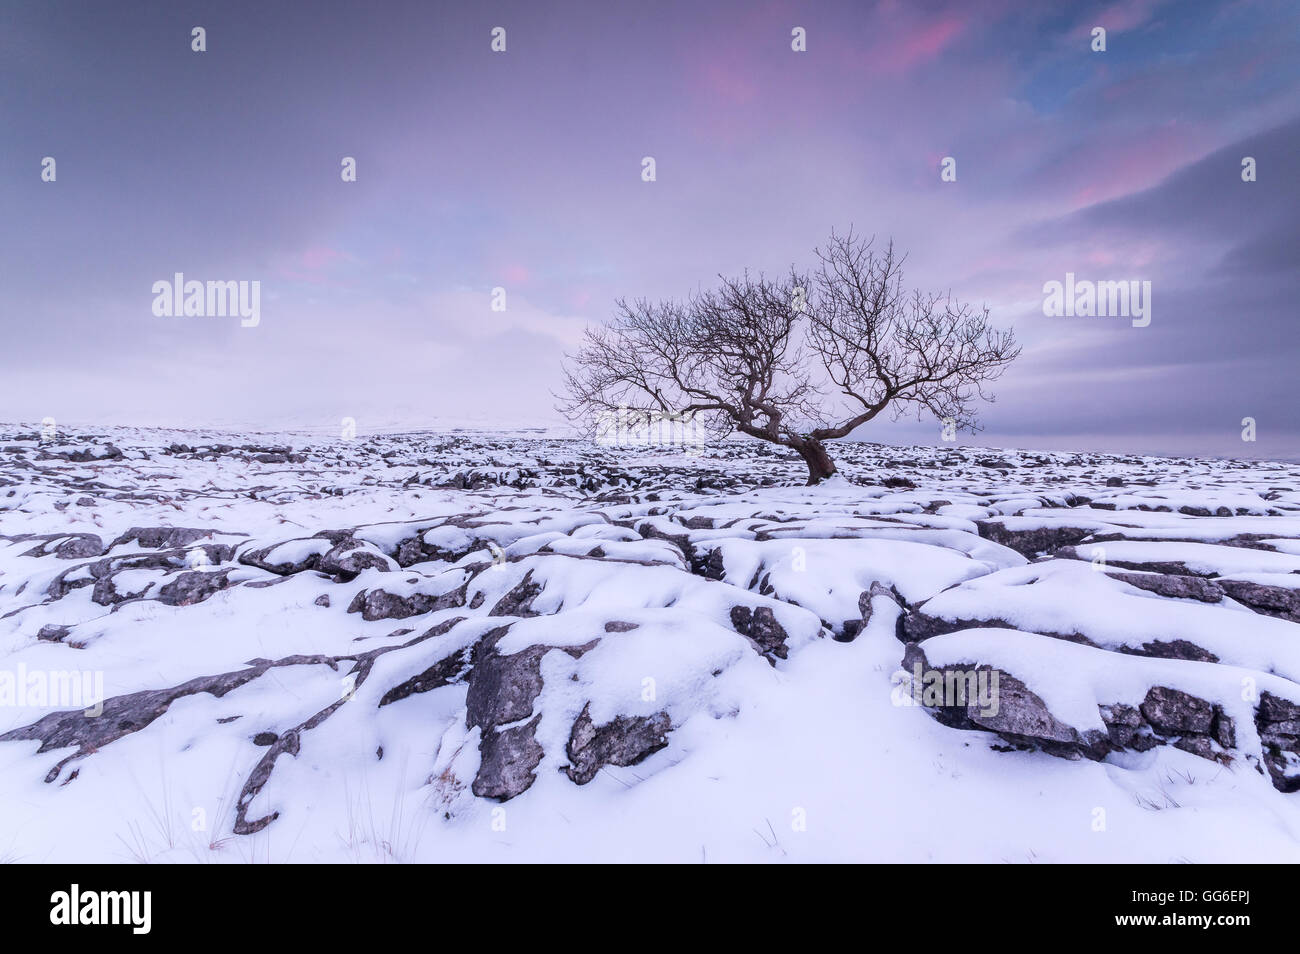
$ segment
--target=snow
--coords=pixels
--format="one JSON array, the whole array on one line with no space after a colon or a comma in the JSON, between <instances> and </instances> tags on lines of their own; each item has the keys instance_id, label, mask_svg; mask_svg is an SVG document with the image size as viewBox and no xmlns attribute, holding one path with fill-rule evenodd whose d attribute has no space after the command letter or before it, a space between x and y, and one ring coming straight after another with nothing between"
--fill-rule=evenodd
<instances>
[{"instance_id":1,"label":"snow","mask_svg":"<svg viewBox=\"0 0 1300 954\"><path fill-rule=\"evenodd\" d=\"M75 750L38 750L37 740L0 742L0 859L73 862L604 861L690 862L947 861L1295 862L1300 859L1300 794L1283 794L1243 756L1226 766L1168 746L1071 761L1036 751L1005 751L991 732L952 730L896 696L905 611L959 626L921 643L931 666L982 663L1017 676L1062 720L1080 730L1101 729L1098 705L1139 704L1151 686L1177 686L1233 716L1242 753L1259 742L1245 685L1300 704L1300 622L1240 603L1163 596L1113 575L1126 567L1253 582L1283 593L1300 589L1300 473L1294 464L844 444L836 448L842 479L805 489L798 460L760 453L757 442L722 443L696 455L651 447L624 453L526 432L393 434L337 442L307 435L100 429L42 445L34 427L0 426L0 670L101 672L108 698L246 670L258 659L278 664L222 695L201 691L175 699L158 718L49 773ZM468 726L465 676L385 702L386 694L451 659L468 670L486 635L507 627L493 651L508 657L541 646L535 739L542 752L531 787L504 803L473 795L484 730ZM161 603L157 591L190 569L184 564L113 569L112 587L143 598L107 604L93 599L102 560L150 558L166 551L115 540L132 527L192 527L213 531L197 543L231 545L229 585L188 606ZM607 765L585 786L565 776L571 727L585 708L596 725L668 713L668 744L634 765ZM238 561L263 548L265 565L302 564L333 548L321 531L349 531L384 560L348 579L307 569L284 576ZM268 782L247 801L247 819L280 814L256 834L233 834L238 799L267 747L254 738L294 730L346 697L327 719L299 733L298 754L281 753ZM411 616L367 621L348 608L362 591L450 600L464 584L463 598ZM1027 556L987 536L990 521L1012 533L1072 526L1092 535L1056 553ZM743 633L736 615L770 614L785 635L783 656ZM73 706L0 706L0 734ZM1149 642L1194 643L1218 662L1153 657ZM53 550L79 533L99 536L106 553L61 559ZM289 448L299 460L263 465L245 448ZM348 660L375 652L364 680ZM59 576L74 587L56 600L48 592ZM900 475L917 486L889 489L880 481ZM221 443L231 452L175 451ZM88 463L58 456L91 449Z\"/></svg>"},{"instance_id":2,"label":"snow","mask_svg":"<svg viewBox=\"0 0 1300 954\"><path fill-rule=\"evenodd\" d=\"M1226 547L1194 542L1152 542L1115 541L1096 545L1101 551L1107 563L1140 566L1155 563L1179 563L1192 574L1211 575L1223 575L1247 573L1263 573L1286 574L1300 573L1300 556L1257 549Z\"/></svg>"},{"instance_id":3,"label":"snow","mask_svg":"<svg viewBox=\"0 0 1300 954\"><path fill-rule=\"evenodd\" d=\"M1161 598L1128 583L1115 580L1092 565L1078 561L1057 560L991 573L935 596L921 606L923 613L947 620L1001 622L1022 630L1064 636L1080 635L1095 644L1112 649L1137 649L1150 642L1180 639L1194 643L1230 665L1243 666L1300 681L1300 642L1297 638L1297 624L1225 605Z\"/></svg>"},{"instance_id":4,"label":"snow","mask_svg":"<svg viewBox=\"0 0 1300 954\"><path fill-rule=\"evenodd\" d=\"M961 553L909 541L865 539L831 540L798 538L794 540L736 541L721 544L726 582L748 589L750 580L762 579L781 600L810 609L822 619L836 623L841 630L845 621L860 618L859 597L875 581L894 586L907 600L915 600L988 572L991 566Z\"/></svg>"},{"instance_id":5,"label":"snow","mask_svg":"<svg viewBox=\"0 0 1300 954\"><path fill-rule=\"evenodd\" d=\"M1033 687L1054 715L1079 730L1104 729L1097 706L1117 703L1138 706L1152 686L1171 685L1225 708L1241 731L1253 731L1253 707L1242 697L1243 680L1249 680L1256 692L1264 691L1300 703L1300 686L1289 680L1263 674L1257 670L1194 661L1150 658L1117 654L1032 633L1000 628L976 628L934 637L925 643L926 660L936 668L977 660L1014 675Z\"/></svg>"}]
</instances>

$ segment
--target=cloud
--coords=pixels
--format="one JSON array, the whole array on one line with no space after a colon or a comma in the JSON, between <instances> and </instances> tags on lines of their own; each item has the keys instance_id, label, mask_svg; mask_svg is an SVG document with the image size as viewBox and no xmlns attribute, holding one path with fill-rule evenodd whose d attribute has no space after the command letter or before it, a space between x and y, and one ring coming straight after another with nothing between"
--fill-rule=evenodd
<instances>
[{"instance_id":1,"label":"cloud","mask_svg":"<svg viewBox=\"0 0 1300 954\"><path fill-rule=\"evenodd\" d=\"M233 1L212 12L209 54L194 55L167 16L85 3L74 18L37 4L14 11L0 62L2 88L25 91L5 101L7 148L0 153L3 291L0 415L132 418L166 410L196 422L207 414L333 416L341 405L437 414L450 407L549 414L549 391L587 322L607 319L617 297L680 297L724 274L802 264L834 227L894 238L908 253L908 283L991 304L996 322L1016 328L1027 349L986 416L990 440L1031 434L1042 440L1146 439L1229 447L1236 404L1256 406L1262 435L1285 433L1295 418L1297 203L1294 156L1300 153L1300 34L1287 4L1056 4L855 2L619 5L503 3L496 14L510 23L510 53L491 54L483 18L472 6L395 1L363 25L325 11L307 20L280 5ZM1052 321L1041 316L1041 285L1070 271L1089 278L1151 278L1156 312L1148 330ZM262 326L159 321L149 313L151 283L179 271L198 278L264 281ZM1098 22L1116 36L1107 54L1093 54L1077 32ZM59 182L41 183L32 156L57 155ZM867 433L934 436L927 425L881 425ZM1243 153L1259 159L1259 182L1239 181ZM940 182L937 161L955 156L959 180ZM340 181L339 159L357 157L358 181ZM790 50L792 26L808 29L808 52ZM642 156L657 158L657 181L640 180ZM506 288L507 311L490 310L492 288Z\"/></svg>"}]
</instances>

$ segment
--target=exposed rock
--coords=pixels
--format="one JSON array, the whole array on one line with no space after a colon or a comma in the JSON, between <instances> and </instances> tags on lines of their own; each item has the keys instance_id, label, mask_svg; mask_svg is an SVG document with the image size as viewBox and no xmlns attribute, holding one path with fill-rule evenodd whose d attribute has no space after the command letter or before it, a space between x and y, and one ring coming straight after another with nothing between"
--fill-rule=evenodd
<instances>
[{"instance_id":1,"label":"exposed rock","mask_svg":"<svg viewBox=\"0 0 1300 954\"><path fill-rule=\"evenodd\" d=\"M1300 792L1300 705L1266 692L1261 693L1255 717L1255 723L1263 748L1263 760L1275 788L1286 793Z\"/></svg>"},{"instance_id":2,"label":"exposed rock","mask_svg":"<svg viewBox=\"0 0 1300 954\"><path fill-rule=\"evenodd\" d=\"M783 659L787 658L788 650L786 644L788 635L777 620L771 607L762 606L752 610L748 606L739 605L730 608L730 621L735 631L751 640L762 655Z\"/></svg>"},{"instance_id":3,"label":"exposed rock","mask_svg":"<svg viewBox=\"0 0 1300 954\"><path fill-rule=\"evenodd\" d=\"M1054 716L1041 698L1016 677L1003 671L997 671L996 705L984 709L977 698L968 696L964 704L945 699L946 704L931 708L933 713L941 722L956 728L983 728L1015 741L1031 740L1037 743L1057 743L1056 750L1063 752L1079 748L1082 741L1077 731ZM994 671L990 666L973 663L943 667L944 678L959 686L970 686L965 676L972 673L976 679L982 672L991 687ZM933 672L920 643L909 643L904 653L903 668L913 674L919 665L922 672Z\"/></svg>"},{"instance_id":4,"label":"exposed rock","mask_svg":"<svg viewBox=\"0 0 1300 954\"><path fill-rule=\"evenodd\" d=\"M535 780L534 771L544 752L532 736L541 717L539 712L529 723L514 725L532 716L534 703L543 686L539 663L550 647L536 645L510 655L498 655L494 648L509 627L500 627L483 638L475 649L466 701L466 725L480 728L480 766L472 787L473 794L505 801L525 791Z\"/></svg>"},{"instance_id":5,"label":"exposed rock","mask_svg":"<svg viewBox=\"0 0 1300 954\"><path fill-rule=\"evenodd\" d=\"M668 734L672 727L668 713L661 711L649 716L619 716L605 725L595 726L590 717L590 703L587 703L572 727L566 751L571 764L564 769L570 779L580 785L590 782L605 765L628 766L636 764L668 744Z\"/></svg>"},{"instance_id":6,"label":"exposed rock","mask_svg":"<svg viewBox=\"0 0 1300 954\"><path fill-rule=\"evenodd\" d=\"M1106 730L1104 734L1092 730L1082 733L1057 718L1035 692L1013 674L999 669L995 704L986 711L977 698L958 705L946 696L941 704L930 707L932 716L945 724L957 729L983 729L994 732L1018 748L1032 747L1059 757L1099 760L1116 750L1146 751L1157 746L1169 744L1201 757L1222 763L1230 762L1237 743L1235 725L1219 706L1177 689L1161 686L1152 687L1138 706L1116 703L1098 704L1098 711ZM991 667L972 661L946 665L937 672L961 686L963 677L994 672ZM902 664L907 672L934 672L924 654L924 643L908 643ZM1278 706L1274 711L1285 716L1289 711Z\"/></svg>"},{"instance_id":7,"label":"exposed rock","mask_svg":"<svg viewBox=\"0 0 1300 954\"><path fill-rule=\"evenodd\" d=\"M104 700L101 714L92 717L81 710L56 711L26 726L0 734L0 741L36 740L40 742L38 752L75 747L76 751L64 758L48 772L44 781L52 782L68 762L85 756L126 735L143 729L164 713L176 699L203 691L219 697L261 675L272 664L268 664L208 677L200 677L168 689L141 691Z\"/></svg>"},{"instance_id":8,"label":"exposed rock","mask_svg":"<svg viewBox=\"0 0 1300 954\"><path fill-rule=\"evenodd\" d=\"M673 544L682 552L684 558L698 575L704 575L702 563L696 562L707 560L710 552L697 553L696 547L692 544L688 533L674 534L662 530L650 521L642 521L623 525L630 526L645 539L661 539Z\"/></svg>"},{"instance_id":9,"label":"exposed rock","mask_svg":"<svg viewBox=\"0 0 1300 954\"><path fill-rule=\"evenodd\" d=\"M353 579L366 569L395 570L395 562L366 542L354 539L348 539L337 544L319 558L316 569L341 581L347 581Z\"/></svg>"},{"instance_id":10,"label":"exposed rock","mask_svg":"<svg viewBox=\"0 0 1300 954\"><path fill-rule=\"evenodd\" d=\"M1220 746L1225 749L1231 749L1236 748L1236 728L1234 719L1224 713L1220 707L1214 706L1214 716L1211 728L1211 735Z\"/></svg>"},{"instance_id":11,"label":"exposed rock","mask_svg":"<svg viewBox=\"0 0 1300 954\"><path fill-rule=\"evenodd\" d=\"M159 589L157 598L162 603L175 606L188 606L205 600L215 593L230 585L228 579L230 568L213 572L194 571L182 573Z\"/></svg>"},{"instance_id":12,"label":"exposed rock","mask_svg":"<svg viewBox=\"0 0 1300 954\"><path fill-rule=\"evenodd\" d=\"M858 607L861 616L860 620L849 620L845 622L842 633L835 634L836 641L851 642L871 621L873 610L872 599L877 596L883 596L897 603L901 602L901 598L889 587L879 581L873 581L868 589L859 594Z\"/></svg>"},{"instance_id":13,"label":"exposed rock","mask_svg":"<svg viewBox=\"0 0 1300 954\"><path fill-rule=\"evenodd\" d=\"M1009 620L992 616L988 617L948 619L924 613L924 606L905 612L899 622L898 635L903 642L920 642L935 636L961 631L966 629L986 627L1016 629L1016 624ZM1164 640L1150 640L1139 646L1113 646L1114 651L1130 655L1208 662L1219 662L1218 656L1193 642L1178 638ZM1077 644L1098 647L1097 643L1084 634L1071 631L1052 631L1044 629L1036 630L1039 634Z\"/></svg>"},{"instance_id":14,"label":"exposed rock","mask_svg":"<svg viewBox=\"0 0 1300 954\"><path fill-rule=\"evenodd\" d=\"M1092 533L1091 529L1061 525L1051 525L1030 529L1011 530L998 519L976 520L979 536L1011 548L1031 559L1041 552L1051 553L1063 547L1076 545Z\"/></svg>"},{"instance_id":15,"label":"exposed rock","mask_svg":"<svg viewBox=\"0 0 1300 954\"><path fill-rule=\"evenodd\" d=\"M514 654L498 655L493 647L505 631L504 627L493 632L480 646L470 677L466 701L467 727L487 728L523 720L532 714L534 701L540 693L543 685L540 669L540 660L551 648L547 646L532 646Z\"/></svg>"},{"instance_id":16,"label":"exposed rock","mask_svg":"<svg viewBox=\"0 0 1300 954\"><path fill-rule=\"evenodd\" d=\"M92 599L101 605L112 605L143 596L152 584L134 593L119 593L113 578L124 570L158 570L165 573L187 568L193 563L195 551L203 554L203 561L209 565L217 565L230 558L232 548L226 545L206 544L196 548L171 550L103 558L90 564L80 564L59 573L51 582L46 591L51 600L62 599L69 591L93 584L95 588Z\"/></svg>"},{"instance_id":17,"label":"exposed rock","mask_svg":"<svg viewBox=\"0 0 1300 954\"><path fill-rule=\"evenodd\" d=\"M159 549L172 549L186 547L196 541L220 532L210 529L175 527L132 527L112 542L107 549L111 550L126 543L135 542L142 548Z\"/></svg>"},{"instance_id":18,"label":"exposed rock","mask_svg":"<svg viewBox=\"0 0 1300 954\"><path fill-rule=\"evenodd\" d=\"M487 615L495 617L500 616L532 617L540 614L532 610L532 602L542 591L542 585L532 582L532 570L528 570L520 583L503 596L492 608Z\"/></svg>"},{"instance_id":19,"label":"exposed rock","mask_svg":"<svg viewBox=\"0 0 1300 954\"><path fill-rule=\"evenodd\" d=\"M1186 733L1209 734L1213 719L1213 708L1210 703L1182 691L1167 687L1157 686L1150 689L1140 707L1141 713L1157 733L1164 735L1174 735Z\"/></svg>"},{"instance_id":20,"label":"exposed rock","mask_svg":"<svg viewBox=\"0 0 1300 954\"><path fill-rule=\"evenodd\" d=\"M379 708L404 699L411 695L427 692L444 686L463 681L468 673L470 652L465 649L439 660L420 673L395 686L384 694L379 703Z\"/></svg>"},{"instance_id":21,"label":"exposed rock","mask_svg":"<svg viewBox=\"0 0 1300 954\"><path fill-rule=\"evenodd\" d=\"M1108 731L1108 736L1113 745L1121 749L1133 749L1137 751L1145 751L1159 744L1151 735L1149 726L1138 708L1123 704L1099 705L1099 711Z\"/></svg>"},{"instance_id":22,"label":"exposed rock","mask_svg":"<svg viewBox=\"0 0 1300 954\"><path fill-rule=\"evenodd\" d=\"M119 592L116 587L113 576L105 576L95 580L91 598L94 603L104 606L113 606L131 600L142 598L156 585L152 582L146 583L141 589L133 592Z\"/></svg>"},{"instance_id":23,"label":"exposed rock","mask_svg":"<svg viewBox=\"0 0 1300 954\"><path fill-rule=\"evenodd\" d=\"M1181 639L1149 641L1143 644L1140 649L1133 647L1119 647L1118 651L1128 654L1160 658L1188 660L1202 662L1219 662L1219 657L1190 641Z\"/></svg>"},{"instance_id":24,"label":"exposed rock","mask_svg":"<svg viewBox=\"0 0 1300 954\"><path fill-rule=\"evenodd\" d=\"M480 766L470 790L477 796L505 801L517 796L530 787L536 779L535 770L545 753L536 741L534 733L541 719L540 713L528 723L500 729L494 728L484 729L480 741Z\"/></svg>"},{"instance_id":25,"label":"exposed rock","mask_svg":"<svg viewBox=\"0 0 1300 954\"><path fill-rule=\"evenodd\" d=\"M363 619L369 621L384 619L401 619L462 605L464 601L465 590L463 586L459 589L440 595L417 593L406 596L396 595L381 589L362 590L357 593L347 609L348 613L360 612Z\"/></svg>"},{"instance_id":26,"label":"exposed rock","mask_svg":"<svg viewBox=\"0 0 1300 954\"><path fill-rule=\"evenodd\" d=\"M7 537L0 534L0 539L7 539L17 542L36 540L41 542L21 555L30 557L41 557L51 553L56 557L62 559L86 559L100 556L104 551L102 540L98 535L85 533L71 534L23 534ZM50 545L57 542L57 544L51 552Z\"/></svg>"},{"instance_id":27,"label":"exposed rock","mask_svg":"<svg viewBox=\"0 0 1300 954\"><path fill-rule=\"evenodd\" d=\"M61 559L80 559L98 557L104 552L103 540L97 535L93 534L78 534L59 545L54 551L54 555Z\"/></svg>"},{"instance_id":28,"label":"exposed rock","mask_svg":"<svg viewBox=\"0 0 1300 954\"><path fill-rule=\"evenodd\" d=\"M1217 583L1197 576L1120 572L1110 571L1109 576L1149 592L1172 599L1193 599L1208 603L1217 603L1223 599L1224 591Z\"/></svg>"},{"instance_id":29,"label":"exposed rock","mask_svg":"<svg viewBox=\"0 0 1300 954\"><path fill-rule=\"evenodd\" d=\"M532 784L543 753L533 734L541 718L541 712L534 714L534 705L543 688L541 661L547 653L557 649L577 659L596 646L599 638L579 646L556 647L536 644L513 654L499 654L496 647L510 627L503 626L490 631L476 643L471 656L466 699L466 727L480 729L480 767L471 788L474 794L504 801L521 793Z\"/></svg>"},{"instance_id":30,"label":"exposed rock","mask_svg":"<svg viewBox=\"0 0 1300 954\"><path fill-rule=\"evenodd\" d=\"M307 553L298 560L284 560L273 562L269 559L270 555L287 543L293 543L298 541L285 541L273 545L242 553L239 558L240 563L258 568L280 575L290 575L317 568L322 554L317 553Z\"/></svg>"},{"instance_id":31,"label":"exposed rock","mask_svg":"<svg viewBox=\"0 0 1300 954\"><path fill-rule=\"evenodd\" d=\"M705 578L717 581L725 580L725 571L722 547L715 547L710 549L697 551L696 555L697 559L692 564L692 572Z\"/></svg>"},{"instance_id":32,"label":"exposed rock","mask_svg":"<svg viewBox=\"0 0 1300 954\"><path fill-rule=\"evenodd\" d=\"M1260 613L1300 624L1300 590L1276 586L1264 585L1242 580L1224 580L1217 581L1217 585L1231 598Z\"/></svg>"}]
</instances>

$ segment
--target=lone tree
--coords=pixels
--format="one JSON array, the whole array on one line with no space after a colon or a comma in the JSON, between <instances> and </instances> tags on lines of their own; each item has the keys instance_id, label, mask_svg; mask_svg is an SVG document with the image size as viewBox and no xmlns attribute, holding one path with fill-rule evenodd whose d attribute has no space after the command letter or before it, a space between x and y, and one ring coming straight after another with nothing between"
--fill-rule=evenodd
<instances>
[{"instance_id":1,"label":"lone tree","mask_svg":"<svg viewBox=\"0 0 1300 954\"><path fill-rule=\"evenodd\" d=\"M792 272L778 281L746 273L681 301L617 300L617 315L609 325L586 330L584 345L568 359L560 409L574 423L594 434L615 415L631 429L664 420L689 421L713 437L738 432L795 450L807 464L810 486L837 472L824 442L844 437L891 406L895 419L908 409L930 413L954 430L979 431L974 404L994 399L985 389L1020 352L1012 332L991 328L987 308L977 311L945 294L903 291L901 265L891 242L882 253L851 233L831 236L810 276Z\"/></svg>"}]
</instances>

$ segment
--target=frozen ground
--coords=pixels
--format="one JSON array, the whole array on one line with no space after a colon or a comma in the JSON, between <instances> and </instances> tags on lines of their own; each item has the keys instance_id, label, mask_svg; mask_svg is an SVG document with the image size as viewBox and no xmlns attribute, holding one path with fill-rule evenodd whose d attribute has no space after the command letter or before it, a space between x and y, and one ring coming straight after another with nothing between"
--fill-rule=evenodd
<instances>
[{"instance_id":1,"label":"frozen ground","mask_svg":"<svg viewBox=\"0 0 1300 954\"><path fill-rule=\"evenodd\" d=\"M753 441L723 444L698 457L647 450L620 453L524 433L397 434L346 441L303 436L113 429L42 436L32 427L0 425L0 859L34 861L1009 861L1300 861L1300 721L1300 465L849 444L835 448L845 479L807 490L801 464ZM958 672L999 679L990 699L926 695Z\"/></svg>"}]
</instances>

